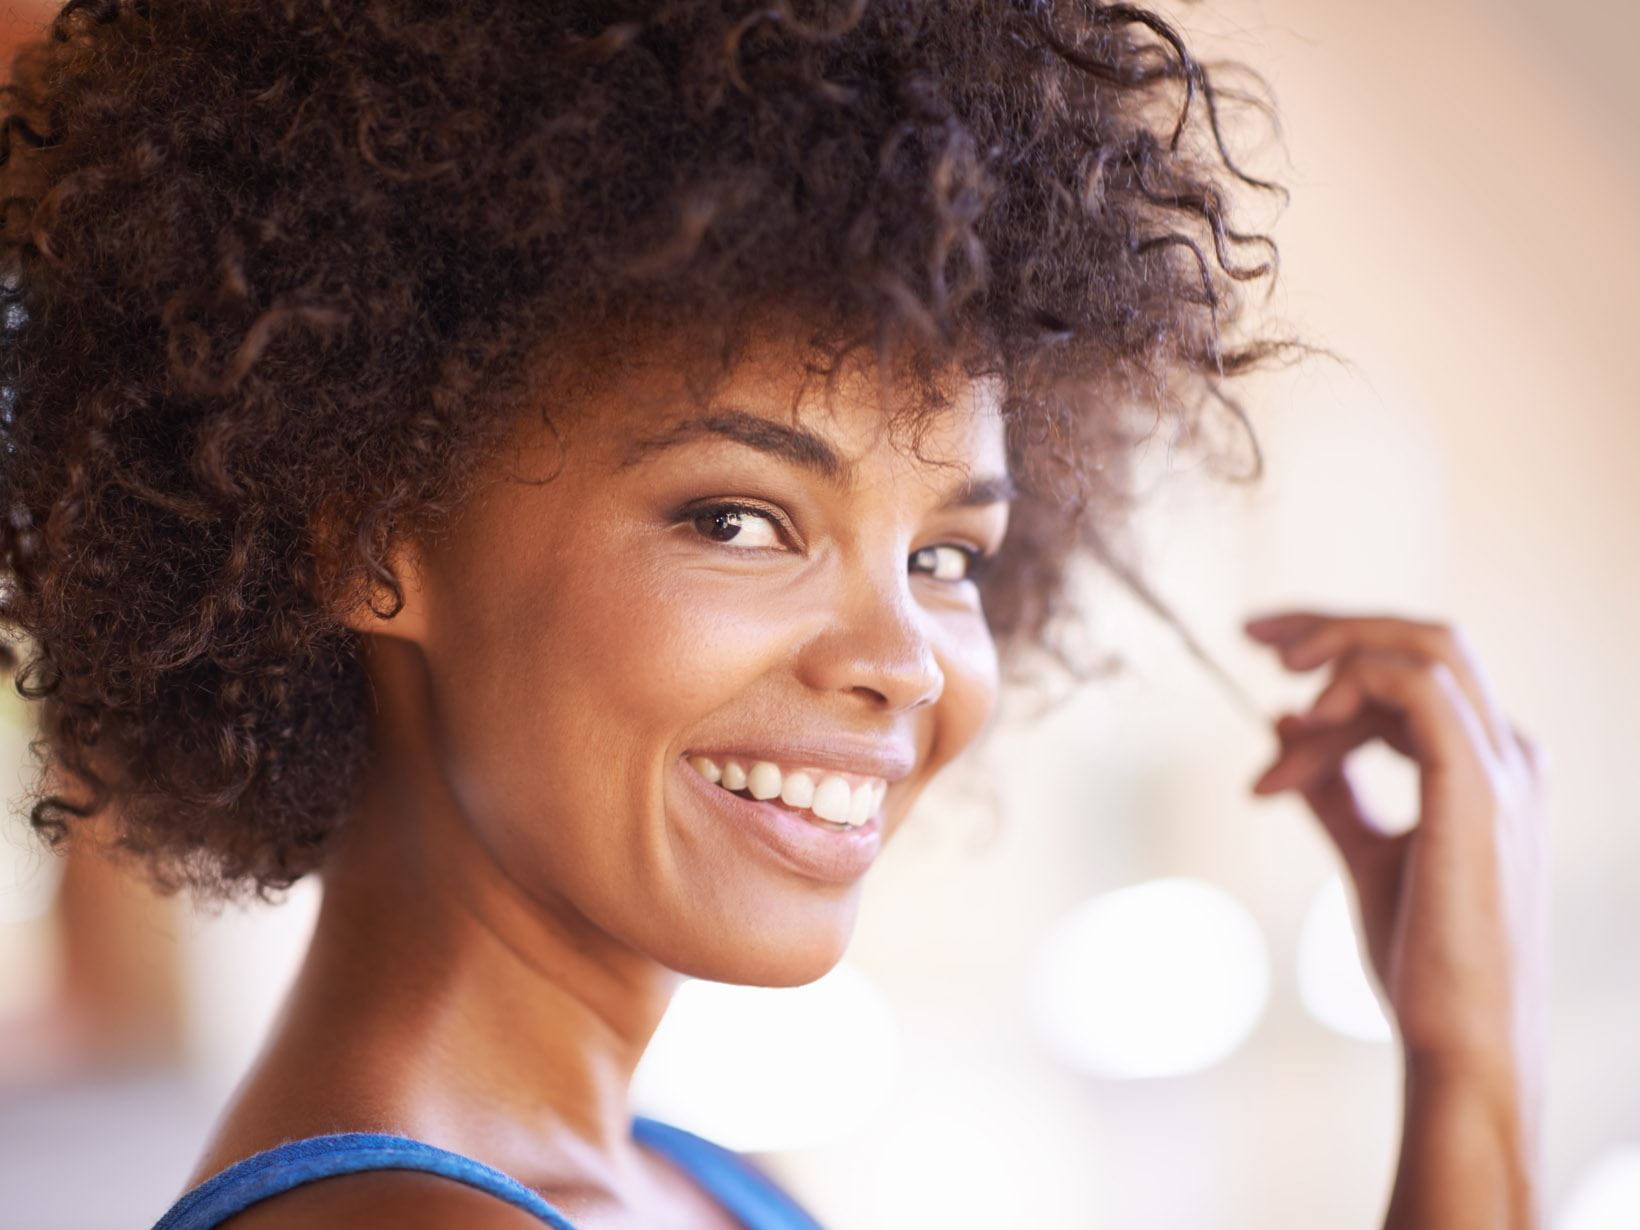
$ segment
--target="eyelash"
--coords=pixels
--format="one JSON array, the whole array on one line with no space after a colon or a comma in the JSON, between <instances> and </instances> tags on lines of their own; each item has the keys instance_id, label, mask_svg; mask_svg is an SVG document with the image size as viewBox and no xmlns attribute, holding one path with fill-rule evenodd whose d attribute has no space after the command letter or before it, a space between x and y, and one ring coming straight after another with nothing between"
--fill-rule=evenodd
<instances>
[{"instance_id":1,"label":"eyelash","mask_svg":"<svg viewBox=\"0 0 1640 1230\"><path fill-rule=\"evenodd\" d=\"M748 514L764 518L786 536L791 537L790 527L773 511L759 506L732 502L719 502L690 508L681 512L676 520L693 524L725 514ZM983 576L996 556L959 543L943 543L934 545L950 547L962 553L967 562L965 576L957 580L978 582ZM914 555L931 548L920 548Z\"/></svg>"}]
</instances>

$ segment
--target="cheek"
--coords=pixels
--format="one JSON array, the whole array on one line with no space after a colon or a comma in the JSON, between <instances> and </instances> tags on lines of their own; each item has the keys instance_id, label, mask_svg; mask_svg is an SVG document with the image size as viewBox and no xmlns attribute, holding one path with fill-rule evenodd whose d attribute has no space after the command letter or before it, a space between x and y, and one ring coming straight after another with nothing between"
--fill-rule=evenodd
<instances>
[{"instance_id":1,"label":"cheek","mask_svg":"<svg viewBox=\"0 0 1640 1230\"><path fill-rule=\"evenodd\" d=\"M731 704L780 662L792 636L778 602L767 602L719 577L640 563L590 566L545 560L522 562L515 556L504 566L474 571L446 593L436 672L448 770L471 817L550 810L567 825L609 824L612 811L632 815L658 804L661 774L689 731L715 710Z\"/></svg>"},{"instance_id":2,"label":"cheek","mask_svg":"<svg viewBox=\"0 0 1640 1230\"><path fill-rule=\"evenodd\" d=\"M656 568L648 572L636 570L614 582L578 593L569 606L566 640L589 648L577 656L575 688L589 699L596 697L602 713L659 751L669 746L674 753L690 727L716 710L731 704L780 665L793 641L793 625L781 603L747 585L702 573Z\"/></svg>"},{"instance_id":3,"label":"cheek","mask_svg":"<svg viewBox=\"0 0 1640 1230\"><path fill-rule=\"evenodd\" d=\"M945 686L941 697L942 717L937 738L929 756L931 772L950 762L977 738L995 711L999 692L998 656L994 640L981 618L963 622L946 641L941 654L945 675Z\"/></svg>"}]
</instances>

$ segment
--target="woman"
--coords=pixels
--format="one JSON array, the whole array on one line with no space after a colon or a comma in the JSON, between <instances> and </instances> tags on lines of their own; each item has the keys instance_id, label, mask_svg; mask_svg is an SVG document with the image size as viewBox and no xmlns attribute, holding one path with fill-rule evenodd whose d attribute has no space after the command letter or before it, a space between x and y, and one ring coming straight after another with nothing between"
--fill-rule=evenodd
<instances>
[{"instance_id":1,"label":"woman","mask_svg":"<svg viewBox=\"0 0 1640 1230\"><path fill-rule=\"evenodd\" d=\"M1085 551L1116 567L1133 451L1164 418L1193 433L1213 406L1241 421L1224 383L1293 346L1243 333L1236 283L1270 276L1273 252L1230 222L1233 189L1263 188L1224 153L1212 83L1165 21L1135 6L1015 0L799 6L376 2L369 0L73 0L15 65L7 148L6 619L31 642L17 685L41 700L49 762L31 817L58 844L116 817L119 849L171 889L268 892L318 873L324 902L308 959L263 1052L226 1109L166 1230L355 1226L795 1227L812 1221L743 1158L629 1110L631 1074L682 977L785 987L818 979L844 953L868 868L928 782L985 729L1006 668L1058 650L1067 564ZM1504 718L1460 637L1442 624L1292 611L1248 626L1293 668L1332 670L1313 711L1276 724L1282 752L1255 790L1301 790L1352 871L1369 948L1407 1053L1407 1130L1387 1226L1535 1225L1543 864L1538 752ZM1341 760L1376 737L1418 762L1424 808L1412 835L1384 837L1357 808Z\"/></svg>"}]
</instances>

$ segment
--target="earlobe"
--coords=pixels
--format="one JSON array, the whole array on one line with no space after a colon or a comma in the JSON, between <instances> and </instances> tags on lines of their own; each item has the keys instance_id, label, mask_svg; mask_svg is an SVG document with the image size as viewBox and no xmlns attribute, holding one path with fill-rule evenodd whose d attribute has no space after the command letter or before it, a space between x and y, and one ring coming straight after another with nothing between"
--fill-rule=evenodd
<instances>
[{"instance_id":1,"label":"earlobe","mask_svg":"<svg viewBox=\"0 0 1640 1230\"><path fill-rule=\"evenodd\" d=\"M421 642L426 630L423 556L415 544L403 538L389 547L384 555L338 559L336 554L321 551L315 559L313 586L321 606L330 611L342 625L356 632Z\"/></svg>"},{"instance_id":2,"label":"earlobe","mask_svg":"<svg viewBox=\"0 0 1640 1230\"><path fill-rule=\"evenodd\" d=\"M426 629L424 567L420 553L411 543L401 542L390 551L385 561L373 561L362 588L366 592L342 614L343 623L357 632L392 637L418 643L424 639Z\"/></svg>"}]
</instances>

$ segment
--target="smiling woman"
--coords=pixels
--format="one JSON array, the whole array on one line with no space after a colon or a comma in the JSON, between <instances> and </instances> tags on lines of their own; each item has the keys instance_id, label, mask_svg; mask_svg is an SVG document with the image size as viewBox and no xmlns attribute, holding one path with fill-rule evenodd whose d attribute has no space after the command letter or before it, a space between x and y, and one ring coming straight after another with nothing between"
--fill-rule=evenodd
<instances>
[{"instance_id":1,"label":"smiling woman","mask_svg":"<svg viewBox=\"0 0 1640 1230\"><path fill-rule=\"evenodd\" d=\"M31 819L55 845L86 843L108 821L119 852L168 889L269 893L317 872L324 897L310 952L275 1030L223 1116L165 1230L355 1226L803 1227L813 1221L748 1160L630 1110L630 1078L682 978L785 987L819 979L846 951L867 871L930 780L982 734L1010 668L1058 647L1071 561L1092 554L1148 595L1119 557L1135 446L1165 426L1194 441L1215 413L1246 426L1224 383L1293 346L1242 332L1237 284L1272 275L1273 248L1231 224L1231 190L1266 187L1230 161L1215 86L1170 25L1145 8L1086 0L458 4L444 0L72 0L16 62L0 154L6 334L0 396L4 621L24 638L16 684L40 703L46 756ZM1405 943L1405 850L1351 843L1339 758L1372 729L1439 766L1443 809L1480 816L1495 776L1528 762L1455 640L1421 626L1295 614L1263 632L1324 659L1367 647L1266 781L1302 785L1350 858L1420 1072L1415 1124L1396 1225L1451 1225L1450 1211L1522 1206L1514 1070L1499 1062L1508 906L1471 883L1494 850L1438 845L1415 882L1443 895ZM1497 760L1477 760L1478 712L1490 723Z\"/></svg>"},{"instance_id":2,"label":"smiling woman","mask_svg":"<svg viewBox=\"0 0 1640 1230\"><path fill-rule=\"evenodd\" d=\"M744 984L787 985L815 980L844 955L865 870L926 782L975 736L994 706L998 663L968 559L996 554L1007 533L1005 425L978 381L923 432L916 454L890 436L866 372L803 391L790 345L756 346L719 386L720 409L698 415L669 361L634 359L551 434L526 416L495 469L435 540L394 558L403 603L389 620L360 605L346 617L367 644L378 719L370 778L392 795L362 798L325 866L326 894L360 856L366 880L425 819L430 862L449 883L465 864L486 881L501 871L523 897L571 908L592 928L583 943L634 949L672 972ZM754 411L788 404L797 388L797 415ZM357 854L375 831L381 847Z\"/></svg>"}]
</instances>

